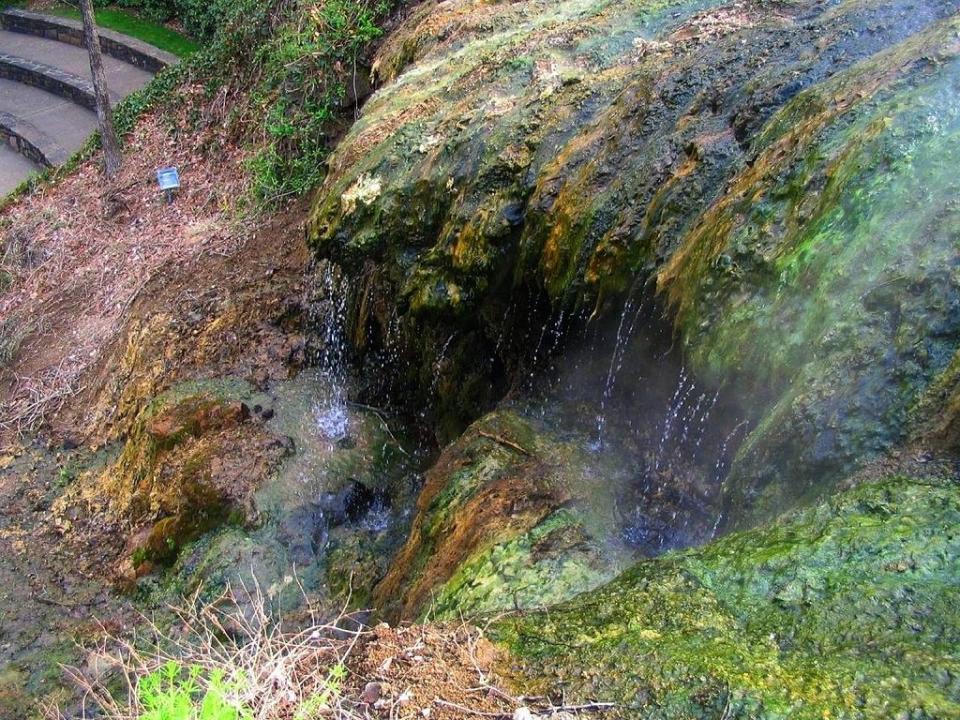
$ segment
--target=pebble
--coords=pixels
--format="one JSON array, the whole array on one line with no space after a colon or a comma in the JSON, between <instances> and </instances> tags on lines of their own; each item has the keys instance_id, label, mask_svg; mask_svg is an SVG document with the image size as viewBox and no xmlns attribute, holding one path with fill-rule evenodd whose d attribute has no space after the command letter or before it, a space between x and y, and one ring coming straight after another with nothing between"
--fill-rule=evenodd
<instances>
[{"instance_id":1,"label":"pebble","mask_svg":"<svg viewBox=\"0 0 960 720\"><path fill-rule=\"evenodd\" d=\"M359 698L361 702L372 705L380 698L382 690L380 683L374 682L368 682L365 686Z\"/></svg>"}]
</instances>

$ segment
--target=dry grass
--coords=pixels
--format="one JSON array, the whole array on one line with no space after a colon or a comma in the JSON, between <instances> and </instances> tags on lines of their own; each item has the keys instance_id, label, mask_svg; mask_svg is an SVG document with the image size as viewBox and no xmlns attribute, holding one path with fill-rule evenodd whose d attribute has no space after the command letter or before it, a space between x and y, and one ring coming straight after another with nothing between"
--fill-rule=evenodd
<instances>
[{"instance_id":1,"label":"dry grass","mask_svg":"<svg viewBox=\"0 0 960 720\"><path fill-rule=\"evenodd\" d=\"M4 318L0 323L0 367L7 365L14 357L23 341L30 333L31 331L28 323L19 322L11 318Z\"/></svg>"},{"instance_id":2,"label":"dry grass","mask_svg":"<svg viewBox=\"0 0 960 720\"><path fill-rule=\"evenodd\" d=\"M48 414L58 412L72 398L84 390L79 383L79 378L86 366L70 362L70 358L62 358L56 366L45 367L30 375L13 374L17 392L17 403L13 406L14 411L7 414L0 412L0 430L13 431L19 435L37 430ZM31 326L20 326L20 334L17 347L32 330ZM6 406L0 406L0 410L4 410Z\"/></svg>"},{"instance_id":3,"label":"dry grass","mask_svg":"<svg viewBox=\"0 0 960 720\"><path fill-rule=\"evenodd\" d=\"M87 653L86 666L63 668L83 695L81 718L93 716L107 720L136 720L154 716L142 701L144 682L171 666L196 680L195 704L209 692L225 694L230 706L248 710L251 720L449 720L472 717L512 720L590 715L616 708L613 703L566 704L544 696L515 696L504 690L493 670L501 654L480 629L468 624L426 624L392 627L384 623L368 629L343 610L334 620L320 621L307 601L294 629L288 628L258 585L228 590L212 602L200 602L197 596L170 609L174 622L161 622L144 617L135 636L123 637L104 631L103 639ZM58 707L46 708L48 720L67 720ZM120 684L124 692L111 691Z\"/></svg>"},{"instance_id":4,"label":"dry grass","mask_svg":"<svg viewBox=\"0 0 960 720\"><path fill-rule=\"evenodd\" d=\"M211 690L211 678L222 677L221 687L231 688L229 700L238 707L249 709L254 720L277 720L300 718L305 707L318 716L346 719L361 717L339 689L347 663L367 631L362 629L344 630L348 617L344 614L328 624L314 620L301 630L288 631L271 611L269 600L256 585L227 591L213 602L200 602L196 596L192 600L170 608L175 620L170 628L146 617L135 636L126 638L106 633L102 641L88 653L87 668L65 667L65 671L84 694L83 708L96 707L106 720L136 720L146 713L140 690L145 678L171 664L195 674L201 694ZM117 698L107 686L119 675L127 692ZM64 720L58 708L47 708L48 717Z\"/></svg>"}]
</instances>

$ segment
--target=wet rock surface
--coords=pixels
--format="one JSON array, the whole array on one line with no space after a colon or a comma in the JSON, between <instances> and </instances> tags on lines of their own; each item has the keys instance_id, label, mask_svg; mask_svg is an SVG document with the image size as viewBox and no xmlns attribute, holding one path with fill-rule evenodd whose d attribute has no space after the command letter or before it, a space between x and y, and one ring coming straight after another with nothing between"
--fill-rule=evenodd
<instances>
[{"instance_id":1,"label":"wet rock surface","mask_svg":"<svg viewBox=\"0 0 960 720\"><path fill-rule=\"evenodd\" d=\"M58 502L57 512L61 514L82 503L99 515L105 524L120 524L132 529L120 562L125 575L140 575L158 565L172 564L184 546L227 521L240 525L257 520L252 503L253 492L274 470L285 453L284 446L266 430L261 422L252 422L248 403L243 400L252 397L253 389L238 380L220 381L200 381L177 386L150 402L137 420L116 461L101 472L85 476Z\"/></svg>"},{"instance_id":2,"label":"wet rock surface","mask_svg":"<svg viewBox=\"0 0 960 720\"><path fill-rule=\"evenodd\" d=\"M507 409L488 415L470 427L459 441L446 448L434 466L428 471L409 538L393 562L387 575L374 591L374 601L387 617L413 619L425 613L437 619L550 604L610 580L634 556L617 535L614 507L617 484L626 481L608 458L600 459L578 444L550 435L540 422Z\"/></svg>"},{"instance_id":3,"label":"wet rock surface","mask_svg":"<svg viewBox=\"0 0 960 720\"><path fill-rule=\"evenodd\" d=\"M211 597L226 586L260 589L286 608L302 604L307 591L316 602L336 613L350 597L352 607L362 607L370 588L385 574L385 566L409 525L409 510L418 487L418 469L423 462L399 442L382 414L348 405L329 406L331 380L321 370L306 370L295 379L271 384L263 393L248 387L237 397L250 407L270 408L269 417L255 428L266 437L266 447L277 456L264 475L247 475L246 495L241 503L217 503L221 517L229 511L224 521L193 535L177 554L173 566L163 575L141 578L138 586L155 602L200 588ZM188 516L197 523L204 515L192 511ZM235 449L250 453L249 446L241 442ZM331 413L339 419L331 424Z\"/></svg>"},{"instance_id":4,"label":"wet rock surface","mask_svg":"<svg viewBox=\"0 0 960 720\"><path fill-rule=\"evenodd\" d=\"M314 248L353 275L349 336L360 356L371 393L391 393L426 411L441 441L449 441L593 319L615 315L637 286L652 282L665 300L695 374L743 399L755 422L731 469L727 487L730 521L746 525L827 492L852 466L883 454L909 435L909 408L947 366L958 344L955 184L956 3L668 3L645 5L529 1L506 6L421 4L381 49L377 69L385 81L331 160L332 171L312 211L308 231Z\"/></svg>"},{"instance_id":5,"label":"wet rock surface","mask_svg":"<svg viewBox=\"0 0 960 720\"><path fill-rule=\"evenodd\" d=\"M27 720L41 716L40 701L60 703L63 708L73 708L73 695L62 674L60 664L82 665L83 653L77 644L95 639L103 627L120 628L136 619L135 611L125 600L117 598L103 578L104 569L110 567L116 556L116 542L104 542L112 533L76 511L55 519L50 509L82 472L101 468L109 458L80 452L54 452L37 442L0 454L0 717L11 720Z\"/></svg>"}]
</instances>

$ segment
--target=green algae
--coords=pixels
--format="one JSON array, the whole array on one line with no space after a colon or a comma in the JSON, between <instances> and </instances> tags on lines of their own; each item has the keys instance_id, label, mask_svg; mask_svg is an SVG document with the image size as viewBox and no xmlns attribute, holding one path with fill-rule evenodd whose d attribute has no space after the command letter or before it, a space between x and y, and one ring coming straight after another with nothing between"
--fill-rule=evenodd
<instances>
[{"instance_id":1,"label":"green algae","mask_svg":"<svg viewBox=\"0 0 960 720\"><path fill-rule=\"evenodd\" d=\"M903 439L909 427L907 413L927 384L948 364L956 345L957 331L952 310L958 279L954 265L960 234L960 215L954 199L960 189L956 173L960 127L952 70L862 107L858 117L809 142L809 156L798 162L793 173L779 176L746 211L746 219L724 243L735 270L726 280L705 287L685 339L695 363L711 377L739 378L746 391L777 398L756 430L743 445L728 484L736 503L759 491L767 494L749 500L756 505L756 517L766 517L804 497L815 497L853 463L861 463ZM769 466L779 458L800 456L806 475L820 474L819 482L764 488L773 474Z\"/></svg>"},{"instance_id":2,"label":"green algae","mask_svg":"<svg viewBox=\"0 0 960 720\"><path fill-rule=\"evenodd\" d=\"M955 603L960 567L960 493L955 483L893 478L838 495L812 508L783 516L767 527L726 537L705 547L641 563L610 584L542 613L529 613L497 622L494 634L511 649L520 677L538 687L563 685L568 700L605 700L617 702L617 715L653 718L706 717L809 718L953 717L960 711L959 659L956 654L960 630Z\"/></svg>"},{"instance_id":3,"label":"green algae","mask_svg":"<svg viewBox=\"0 0 960 720\"><path fill-rule=\"evenodd\" d=\"M512 539L503 539L466 560L432 599L424 614L432 620L450 620L462 617L476 617L494 611L541 607L554 604L594 587L613 576L616 565L592 542L576 512L562 509L550 515L530 530Z\"/></svg>"}]
</instances>

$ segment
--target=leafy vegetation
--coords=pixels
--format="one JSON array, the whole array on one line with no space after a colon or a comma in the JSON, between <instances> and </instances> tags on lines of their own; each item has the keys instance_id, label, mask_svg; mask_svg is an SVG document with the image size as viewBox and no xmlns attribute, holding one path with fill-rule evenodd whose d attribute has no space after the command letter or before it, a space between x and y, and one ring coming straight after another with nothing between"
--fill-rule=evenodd
<instances>
[{"instance_id":1,"label":"leafy vegetation","mask_svg":"<svg viewBox=\"0 0 960 720\"><path fill-rule=\"evenodd\" d=\"M331 0L324 3L304 5L296 21L288 24L258 51L256 62L262 69L261 81L252 96L252 107L264 120L265 145L251 162L257 194L265 200L301 194L316 185L323 178L325 161L332 140L339 132L339 122L347 116L352 119L361 88L365 83L363 65L365 50L382 32L378 25L394 6L390 0Z\"/></svg>"},{"instance_id":2,"label":"leafy vegetation","mask_svg":"<svg viewBox=\"0 0 960 720\"><path fill-rule=\"evenodd\" d=\"M193 102L177 91L187 82L204 86L206 99L226 98L217 114L195 108L196 123L222 122L237 141L251 144L252 195L263 204L302 194L315 187L324 176L326 159L334 142L353 119L369 83L367 67L373 42L382 36L381 24L397 6L400 0L269 1L207 2L160 0L122 0L122 8L100 8L98 18L102 25L137 37L183 57L185 61L158 74L151 83L122 100L116 109L115 124L121 136L129 132L142 114L160 105ZM99 146L96 136L63 167L31 177L4 199L0 207L68 173ZM155 22L177 18L188 32L205 42L202 46ZM77 11L67 6L55 6L54 13L74 17Z\"/></svg>"},{"instance_id":3,"label":"leafy vegetation","mask_svg":"<svg viewBox=\"0 0 960 720\"><path fill-rule=\"evenodd\" d=\"M395 8L399 0L345 0L282 2L199 2L178 0L125 0L128 5L155 19L179 18L187 31L210 42L180 70L168 70L141 92L129 97L121 107L118 129L126 132L140 113L155 105L160 98L172 98L172 90L186 78L205 84L209 96L230 96L234 102L227 119L255 148L250 164L255 197L264 203L302 194L317 185L324 175L326 158L334 141L353 118L369 82L366 68L372 43L382 36L381 24Z\"/></svg>"}]
</instances>

